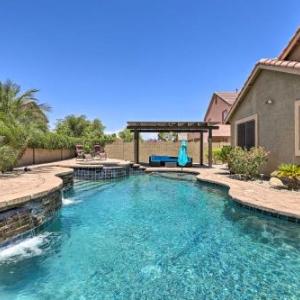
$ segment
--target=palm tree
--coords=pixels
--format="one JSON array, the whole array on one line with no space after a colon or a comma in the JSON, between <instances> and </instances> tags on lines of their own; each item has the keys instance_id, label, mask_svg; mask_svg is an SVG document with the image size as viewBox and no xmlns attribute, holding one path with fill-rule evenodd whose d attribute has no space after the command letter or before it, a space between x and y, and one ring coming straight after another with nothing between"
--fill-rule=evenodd
<instances>
[{"instance_id":1,"label":"palm tree","mask_svg":"<svg viewBox=\"0 0 300 300\"><path fill-rule=\"evenodd\" d=\"M16 162L21 158L25 151L31 138L38 132L44 132L48 130L48 120L46 114L50 109L48 105L40 104L35 96L35 94L39 91L35 89L31 89L21 93L21 87L9 80L4 83L0 82L0 147L8 147L16 153ZM1 157L0 159L5 160L5 157Z\"/></svg>"},{"instance_id":2,"label":"palm tree","mask_svg":"<svg viewBox=\"0 0 300 300\"><path fill-rule=\"evenodd\" d=\"M35 96L38 90L32 89L26 91L22 93L20 88L21 87L9 80L4 83L0 82L0 120L7 121L12 120L12 119L24 125L33 125L38 128L45 131L48 129L48 119L46 115L46 112L50 111L50 107L45 104L40 104Z\"/></svg>"}]
</instances>

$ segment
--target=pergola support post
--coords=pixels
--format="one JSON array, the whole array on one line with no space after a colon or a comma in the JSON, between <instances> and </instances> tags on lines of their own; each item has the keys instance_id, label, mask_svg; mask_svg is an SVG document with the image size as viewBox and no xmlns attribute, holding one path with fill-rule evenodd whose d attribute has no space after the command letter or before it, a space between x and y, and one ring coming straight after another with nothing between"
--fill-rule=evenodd
<instances>
[{"instance_id":1,"label":"pergola support post","mask_svg":"<svg viewBox=\"0 0 300 300\"><path fill-rule=\"evenodd\" d=\"M200 132L200 150L199 155L200 153L200 160L199 158L200 164L200 166L203 166L204 148L203 150L203 132Z\"/></svg>"},{"instance_id":2,"label":"pergola support post","mask_svg":"<svg viewBox=\"0 0 300 300\"><path fill-rule=\"evenodd\" d=\"M209 167L212 167L212 131L213 130L209 129L208 138L208 163Z\"/></svg>"},{"instance_id":3,"label":"pergola support post","mask_svg":"<svg viewBox=\"0 0 300 300\"><path fill-rule=\"evenodd\" d=\"M138 164L139 162L139 131L134 131L134 163Z\"/></svg>"}]
</instances>

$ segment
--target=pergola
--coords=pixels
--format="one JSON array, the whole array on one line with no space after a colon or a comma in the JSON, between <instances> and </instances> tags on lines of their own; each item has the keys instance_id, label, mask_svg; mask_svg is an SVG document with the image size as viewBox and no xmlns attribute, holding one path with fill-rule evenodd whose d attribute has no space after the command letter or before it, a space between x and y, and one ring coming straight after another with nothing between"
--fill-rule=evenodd
<instances>
[{"instance_id":1,"label":"pergola","mask_svg":"<svg viewBox=\"0 0 300 300\"><path fill-rule=\"evenodd\" d=\"M155 122L133 121L129 121L127 124L127 128L134 133L134 162L139 164L139 133L144 132L183 132L185 133L196 132L200 133L200 165L203 165L204 150L203 149L203 133L208 131L208 164L210 168L212 165L212 131L219 128L214 123L204 122Z\"/></svg>"}]
</instances>

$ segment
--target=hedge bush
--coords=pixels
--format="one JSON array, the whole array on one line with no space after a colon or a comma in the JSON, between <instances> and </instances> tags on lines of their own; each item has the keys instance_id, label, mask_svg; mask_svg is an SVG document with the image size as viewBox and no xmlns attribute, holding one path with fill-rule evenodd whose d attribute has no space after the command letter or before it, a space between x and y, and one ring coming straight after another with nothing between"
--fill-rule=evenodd
<instances>
[{"instance_id":1,"label":"hedge bush","mask_svg":"<svg viewBox=\"0 0 300 300\"><path fill-rule=\"evenodd\" d=\"M244 176L245 179L252 179L259 176L262 168L266 163L268 158L268 153L263 147L252 148L249 150L243 149L239 147L233 147L229 153L228 158L228 166L231 174L238 174Z\"/></svg>"},{"instance_id":2,"label":"hedge bush","mask_svg":"<svg viewBox=\"0 0 300 300\"><path fill-rule=\"evenodd\" d=\"M83 139L79 138L70 137L62 135L52 132L36 132L35 134L31 136L28 145L28 147L33 148L54 149L74 149L76 144L83 143Z\"/></svg>"},{"instance_id":3,"label":"hedge bush","mask_svg":"<svg viewBox=\"0 0 300 300\"><path fill-rule=\"evenodd\" d=\"M4 145L6 146L0 146L0 170L3 174L3 172L12 171L17 161L17 154L18 154L16 150L9 146Z\"/></svg>"}]
</instances>

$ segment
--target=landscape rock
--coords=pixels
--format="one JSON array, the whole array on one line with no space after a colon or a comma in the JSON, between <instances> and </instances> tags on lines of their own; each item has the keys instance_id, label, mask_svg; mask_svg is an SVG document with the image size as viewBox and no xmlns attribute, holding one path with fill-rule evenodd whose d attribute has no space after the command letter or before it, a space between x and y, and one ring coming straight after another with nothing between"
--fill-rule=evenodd
<instances>
[{"instance_id":1,"label":"landscape rock","mask_svg":"<svg viewBox=\"0 0 300 300\"><path fill-rule=\"evenodd\" d=\"M271 177L271 178L269 182L272 187L277 188L286 188L286 187L280 179L276 177Z\"/></svg>"}]
</instances>

